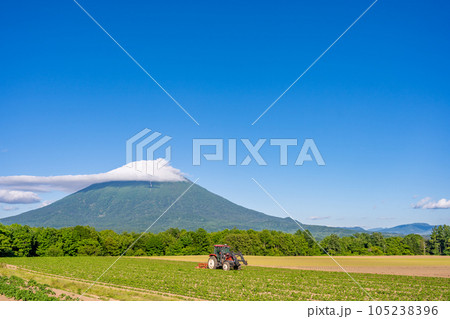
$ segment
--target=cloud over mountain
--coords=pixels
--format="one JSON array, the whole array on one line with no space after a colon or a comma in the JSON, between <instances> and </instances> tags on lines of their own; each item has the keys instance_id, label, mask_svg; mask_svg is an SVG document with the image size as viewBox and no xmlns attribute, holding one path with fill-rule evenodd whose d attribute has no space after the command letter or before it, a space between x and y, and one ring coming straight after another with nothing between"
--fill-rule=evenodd
<instances>
[{"instance_id":1,"label":"cloud over mountain","mask_svg":"<svg viewBox=\"0 0 450 319\"><path fill-rule=\"evenodd\" d=\"M152 161L144 161L134 162L104 173L84 175L37 176L24 175L0 177L0 188L4 189L4 196L7 196L5 192L22 191L22 193L29 192L46 192L55 191L74 192L93 184L114 181L143 181L166 182L184 181L186 180L180 170L172 167L163 159L159 159ZM22 194L24 198L27 196L32 199L31 194ZM17 192L14 196L19 196ZM12 198L10 193L8 198ZM39 199L35 199L36 201L40 201Z\"/></svg>"}]
</instances>

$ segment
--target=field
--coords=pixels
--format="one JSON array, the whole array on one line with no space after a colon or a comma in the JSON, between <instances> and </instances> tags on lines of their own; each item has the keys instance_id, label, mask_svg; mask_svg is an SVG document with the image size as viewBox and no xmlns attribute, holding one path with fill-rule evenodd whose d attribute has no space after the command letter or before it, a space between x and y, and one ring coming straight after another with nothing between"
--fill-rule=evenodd
<instances>
[{"instance_id":1,"label":"field","mask_svg":"<svg viewBox=\"0 0 450 319\"><path fill-rule=\"evenodd\" d=\"M333 257L348 273L367 273L416 276L439 277L450 278L450 257L446 256L426 256L337 256ZM335 271L342 272L342 270L329 256L276 257L254 256L247 256L246 258L252 266L284 268L309 270L330 271ZM209 256L159 256L157 257L138 257L141 258L146 258L181 261L206 262Z\"/></svg>"},{"instance_id":2,"label":"field","mask_svg":"<svg viewBox=\"0 0 450 319\"><path fill-rule=\"evenodd\" d=\"M61 294L57 295L57 293L47 285L38 283L34 280L25 280L16 276L9 277L0 275L0 295L4 298L27 301L55 301L62 300L66 301L77 300L66 294Z\"/></svg>"},{"instance_id":3,"label":"field","mask_svg":"<svg viewBox=\"0 0 450 319\"><path fill-rule=\"evenodd\" d=\"M99 294L98 289L105 287L125 290L130 294L147 294L150 300L180 299L201 300L369 300L369 296L356 285L345 273L339 272L268 267L246 267L241 271L230 271L195 269L196 263L188 261L178 261L149 258L127 258L123 257L101 279L88 293ZM0 263L18 266L17 270L5 267L0 270L26 273L30 276L39 276L77 283L78 293L85 288L109 267L116 257L37 257L35 258L0 258ZM422 277L353 273L354 279L376 300L450 300L450 278ZM294 267L289 259L285 260L287 267ZM267 257L259 257L267 263L272 259ZM443 259L444 267L448 264L447 259ZM178 257L186 259L193 259L193 257ZM162 299L154 299L158 295ZM387 259L383 262L387 264Z\"/></svg>"}]
</instances>

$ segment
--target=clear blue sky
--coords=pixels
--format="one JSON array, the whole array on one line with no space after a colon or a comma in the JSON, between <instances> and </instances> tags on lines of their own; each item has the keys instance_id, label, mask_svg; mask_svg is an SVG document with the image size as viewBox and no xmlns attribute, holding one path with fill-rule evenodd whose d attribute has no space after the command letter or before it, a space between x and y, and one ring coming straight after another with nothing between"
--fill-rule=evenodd
<instances>
[{"instance_id":1,"label":"clear blue sky","mask_svg":"<svg viewBox=\"0 0 450 319\"><path fill-rule=\"evenodd\" d=\"M125 140L146 127L172 137L172 164L193 179L200 177L199 184L239 204L274 215L285 216L250 178L255 178L273 194L293 216L305 223L344 226L379 227L415 222L450 223L450 209L413 209L410 205L425 197L437 200L450 197L450 121L449 58L450 4L446 1L379 1L258 123L250 125L269 104L277 97L370 5L372 1L209 1L195 2L169 1L78 1L82 6L196 118L200 126L195 125L80 9L72 0L43 2L4 2L0 11L1 43L0 64L0 176L88 174L108 171L125 164ZM277 165L278 153L267 147L264 152L269 166L228 167L225 163L211 162L198 167L192 166L191 138L314 138L327 164L322 168L310 162L301 167ZM63 193L40 194L43 199L58 199ZM20 205L14 214L39 205ZM13 213L1 210L0 217Z\"/></svg>"}]
</instances>

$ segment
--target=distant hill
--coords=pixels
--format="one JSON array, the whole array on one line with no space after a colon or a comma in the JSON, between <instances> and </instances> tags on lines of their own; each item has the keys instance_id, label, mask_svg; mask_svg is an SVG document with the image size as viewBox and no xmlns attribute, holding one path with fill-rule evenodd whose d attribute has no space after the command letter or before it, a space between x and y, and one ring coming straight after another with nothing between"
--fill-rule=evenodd
<instances>
[{"instance_id":1,"label":"distant hill","mask_svg":"<svg viewBox=\"0 0 450 319\"><path fill-rule=\"evenodd\" d=\"M364 228L356 226L357 227L343 227L341 228L352 230L359 232L366 232L368 231L364 229Z\"/></svg>"},{"instance_id":2,"label":"distant hill","mask_svg":"<svg viewBox=\"0 0 450 319\"><path fill-rule=\"evenodd\" d=\"M406 224L393 227L389 228L377 228L369 229L366 231L373 232L377 232L395 234L407 235L408 234L431 235L432 230L435 226L434 225L430 225L426 223L413 223L411 224Z\"/></svg>"},{"instance_id":3,"label":"distant hill","mask_svg":"<svg viewBox=\"0 0 450 319\"><path fill-rule=\"evenodd\" d=\"M151 182L132 182L110 182L92 185L66 197L50 205L15 216L0 219L0 223L8 225L15 223L39 227L43 226L59 228L80 225L90 225L99 230L111 229L117 232L129 231L141 232L147 229L187 188L191 182ZM197 185L193 185L189 191L162 217L158 220L149 231L158 232L171 228L177 228L191 230L202 228L208 231L215 231L232 228L261 230L265 229L276 230L293 233L299 229L295 222L288 218L275 217L240 206ZM330 234L334 233L340 236L346 236L356 233L356 230L334 227L311 225L302 225L313 233L319 240Z\"/></svg>"}]
</instances>

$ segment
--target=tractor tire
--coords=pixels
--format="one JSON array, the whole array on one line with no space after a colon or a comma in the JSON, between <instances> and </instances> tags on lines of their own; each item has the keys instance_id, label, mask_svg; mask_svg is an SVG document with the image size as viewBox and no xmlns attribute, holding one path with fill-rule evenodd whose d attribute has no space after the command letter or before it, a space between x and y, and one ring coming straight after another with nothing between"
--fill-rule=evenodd
<instances>
[{"instance_id":1,"label":"tractor tire","mask_svg":"<svg viewBox=\"0 0 450 319\"><path fill-rule=\"evenodd\" d=\"M242 268L240 264L239 266L235 266L234 269L237 270L241 270Z\"/></svg>"},{"instance_id":2,"label":"tractor tire","mask_svg":"<svg viewBox=\"0 0 450 319\"><path fill-rule=\"evenodd\" d=\"M222 267L223 270L225 271L229 271L231 267L230 263L229 262L225 262Z\"/></svg>"},{"instance_id":3,"label":"tractor tire","mask_svg":"<svg viewBox=\"0 0 450 319\"><path fill-rule=\"evenodd\" d=\"M208 261L208 269L216 269L217 267L218 262L217 261L216 257L212 256L211 256Z\"/></svg>"}]
</instances>

